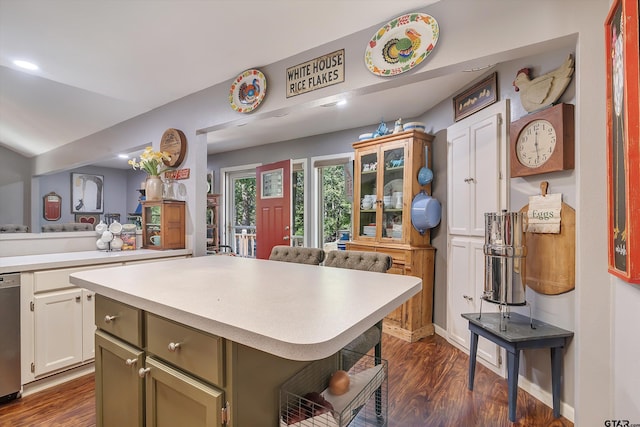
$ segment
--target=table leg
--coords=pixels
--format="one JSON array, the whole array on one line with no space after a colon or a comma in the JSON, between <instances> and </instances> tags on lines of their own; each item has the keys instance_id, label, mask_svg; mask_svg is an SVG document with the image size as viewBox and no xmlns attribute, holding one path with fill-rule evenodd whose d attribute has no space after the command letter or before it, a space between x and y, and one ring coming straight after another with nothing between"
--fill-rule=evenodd
<instances>
[{"instance_id":1,"label":"table leg","mask_svg":"<svg viewBox=\"0 0 640 427\"><path fill-rule=\"evenodd\" d=\"M468 389L473 391L474 383L475 371L477 351L478 339L478 334L471 331L470 348L469 373L468 374Z\"/></svg>"},{"instance_id":2,"label":"table leg","mask_svg":"<svg viewBox=\"0 0 640 427\"><path fill-rule=\"evenodd\" d=\"M507 351L508 391L509 419L512 423L516 421L517 396L518 384L519 362L519 349L514 352Z\"/></svg>"},{"instance_id":3,"label":"table leg","mask_svg":"<svg viewBox=\"0 0 640 427\"><path fill-rule=\"evenodd\" d=\"M552 390L553 412L554 417L556 418L560 417L560 392L562 369L562 347L551 347L551 362L552 384Z\"/></svg>"}]
</instances>

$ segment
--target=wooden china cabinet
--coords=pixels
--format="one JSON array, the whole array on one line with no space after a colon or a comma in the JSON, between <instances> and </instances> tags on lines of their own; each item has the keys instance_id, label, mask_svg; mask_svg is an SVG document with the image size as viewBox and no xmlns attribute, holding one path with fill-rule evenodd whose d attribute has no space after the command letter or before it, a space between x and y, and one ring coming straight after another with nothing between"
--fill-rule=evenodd
<instances>
[{"instance_id":1,"label":"wooden china cabinet","mask_svg":"<svg viewBox=\"0 0 640 427\"><path fill-rule=\"evenodd\" d=\"M352 241L347 243L347 249L386 253L392 256L393 264L388 273L409 275L421 277L423 286L421 292L388 315L383 322L383 331L412 343L433 333L433 290L435 249L430 245L429 229L422 234L411 225L411 206L413 197L423 191L430 195L431 184L420 186L417 178L419 170L425 165L425 147L431 150L432 136L419 131L407 131L352 144L355 150L354 181L354 231Z\"/></svg>"},{"instance_id":2,"label":"wooden china cabinet","mask_svg":"<svg viewBox=\"0 0 640 427\"><path fill-rule=\"evenodd\" d=\"M142 202L142 222L143 240L142 247L148 249L185 249L185 201L163 200L160 201L146 201Z\"/></svg>"}]
</instances>

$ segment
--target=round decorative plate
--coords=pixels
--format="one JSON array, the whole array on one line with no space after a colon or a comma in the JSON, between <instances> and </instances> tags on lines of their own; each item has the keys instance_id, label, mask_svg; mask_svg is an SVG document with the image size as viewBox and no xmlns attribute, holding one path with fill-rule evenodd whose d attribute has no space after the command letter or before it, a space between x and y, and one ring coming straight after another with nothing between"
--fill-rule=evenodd
<instances>
[{"instance_id":1,"label":"round decorative plate","mask_svg":"<svg viewBox=\"0 0 640 427\"><path fill-rule=\"evenodd\" d=\"M438 40L439 34L439 27L436 20L431 15L420 13L410 13L395 18L377 31L369 42L365 52L365 64L372 73L382 76L390 76L399 74L410 70L424 61L434 48Z\"/></svg>"},{"instance_id":2,"label":"round decorative plate","mask_svg":"<svg viewBox=\"0 0 640 427\"><path fill-rule=\"evenodd\" d=\"M266 94L267 84L266 79L263 73L256 69L251 69L245 71L235 78L231 86L229 97L229 102L234 110L241 113L247 113L256 109L262 102Z\"/></svg>"}]
</instances>

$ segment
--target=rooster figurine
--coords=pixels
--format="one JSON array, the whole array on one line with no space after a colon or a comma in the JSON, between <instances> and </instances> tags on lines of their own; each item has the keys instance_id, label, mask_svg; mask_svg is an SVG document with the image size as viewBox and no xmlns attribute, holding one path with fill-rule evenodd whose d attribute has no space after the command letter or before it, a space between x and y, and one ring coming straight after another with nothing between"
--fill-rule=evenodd
<instances>
[{"instance_id":1,"label":"rooster figurine","mask_svg":"<svg viewBox=\"0 0 640 427\"><path fill-rule=\"evenodd\" d=\"M574 69L574 61L570 54L566 61L557 69L541 76L531 79L529 68L524 68L519 71L513 83L515 90L520 92L520 100L522 105L526 111L531 112L541 109L554 104L564 92L571 80Z\"/></svg>"},{"instance_id":2,"label":"rooster figurine","mask_svg":"<svg viewBox=\"0 0 640 427\"><path fill-rule=\"evenodd\" d=\"M238 96L240 103L245 104L252 104L260 94L260 88L258 79L254 79L252 83L247 85L244 81L239 88Z\"/></svg>"},{"instance_id":3,"label":"rooster figurine","mask_svg":"<svg viewBox=\"0 0 640 427\"><path fill-rule=\"evenodd\" d=\"M413 29L407 28L405 32L406 38L392 38L386 42L382 50L382 54L385 61L390 64L403 63L409 61L415 52L419 48L421 41L421 35Z\"/></svg>"}]
</instances>

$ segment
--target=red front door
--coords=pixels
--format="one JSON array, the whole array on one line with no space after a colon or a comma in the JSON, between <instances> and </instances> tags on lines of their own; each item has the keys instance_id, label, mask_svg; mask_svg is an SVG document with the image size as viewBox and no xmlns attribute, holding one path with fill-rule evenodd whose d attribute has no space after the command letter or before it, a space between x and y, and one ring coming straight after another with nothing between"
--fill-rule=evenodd
<instances>
[{"instance_id":1,"label":"red front door","mask_svg":"<svg viewBox=\"0 0 640 427\"><path fill-rule=\"evenodd\" d=\"M256 168L257 191L256 212L256 259L268 259L273 247L277 245L290 245L291 237L291 160L286 160L262 166Z\"/></svg>"}]
</instances>

